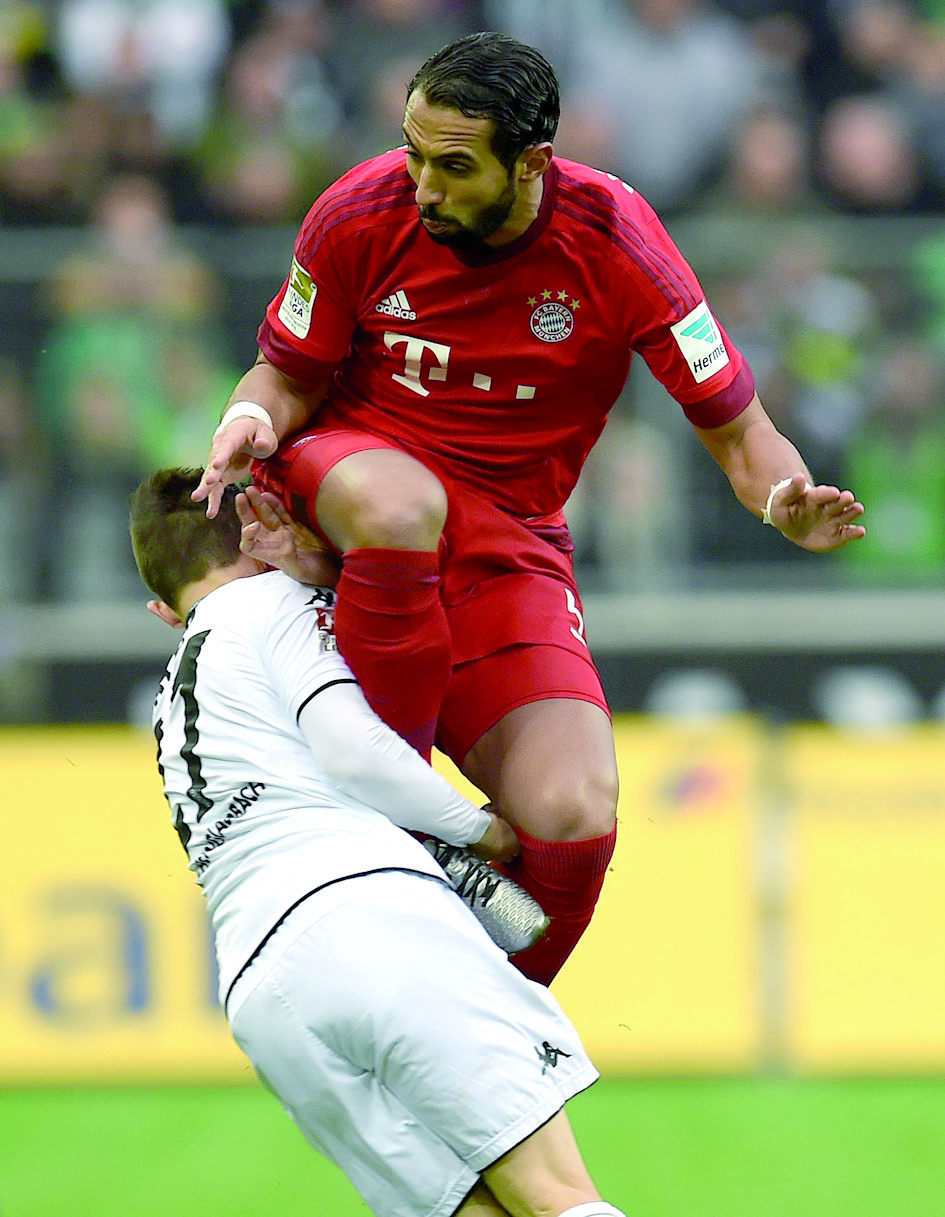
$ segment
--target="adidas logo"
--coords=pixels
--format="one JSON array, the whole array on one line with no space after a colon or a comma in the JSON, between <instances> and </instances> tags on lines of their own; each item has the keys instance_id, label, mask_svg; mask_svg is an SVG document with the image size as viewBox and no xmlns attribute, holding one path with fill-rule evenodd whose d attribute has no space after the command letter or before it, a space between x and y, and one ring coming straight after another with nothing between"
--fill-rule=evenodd
<instances>
[{"instance_id":1,"label":"adidas logo","mask_svg":"<svg viewBox=\"0 0 945 1217\"><path fill-rule=\"evenodd\" d=\"M402 319L415 320L417 316L416 312L411 309L406 295L402 290L398 290L387 297L376 306L376 310L390 316Z\"/></svg>"}]
</instances>

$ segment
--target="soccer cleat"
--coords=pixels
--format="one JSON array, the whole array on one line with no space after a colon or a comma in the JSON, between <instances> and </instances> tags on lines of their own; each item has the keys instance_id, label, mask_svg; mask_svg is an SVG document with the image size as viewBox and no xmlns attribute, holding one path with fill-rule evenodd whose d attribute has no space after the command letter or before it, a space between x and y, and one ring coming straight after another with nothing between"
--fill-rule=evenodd
<instances>
[{"instance_id":1,"label":"soccer cleat","mask_svg":"<svg viewBox=\"0 0 945 1217\"><path fill-rule=\"evenodd\" d=\"M495 942L511 956L535 944L549 926L550 920L541 907L523 888L465 848L448 844L433 838L427 838L423 843L445 872L453 889L479 920Z\"/></svg>"}]
</instances>

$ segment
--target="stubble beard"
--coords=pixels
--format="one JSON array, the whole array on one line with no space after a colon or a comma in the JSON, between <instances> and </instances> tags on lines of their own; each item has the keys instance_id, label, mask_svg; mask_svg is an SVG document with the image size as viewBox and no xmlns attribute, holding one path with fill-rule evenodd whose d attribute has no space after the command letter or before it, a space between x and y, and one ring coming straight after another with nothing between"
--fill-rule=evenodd
<instances>
[{"instance_id":1,"label":"stubble beard","mask_svg":"<svg viewBox=\"0 0 945 1217\"><path fill-rule=\"evenodd\" d=\"M466 252L489 253L493 248L485 243L507 222L517 200L517 192L514 182L510 179L506 189L494 202L481 209L473 223L468 225L453 221L442 220L437 216L435 208L421 206L419 210L420 217L434 222L453 222L457 226L441 233L428 232L428 236L436 243Z\"/></svg>"}]
</instances>

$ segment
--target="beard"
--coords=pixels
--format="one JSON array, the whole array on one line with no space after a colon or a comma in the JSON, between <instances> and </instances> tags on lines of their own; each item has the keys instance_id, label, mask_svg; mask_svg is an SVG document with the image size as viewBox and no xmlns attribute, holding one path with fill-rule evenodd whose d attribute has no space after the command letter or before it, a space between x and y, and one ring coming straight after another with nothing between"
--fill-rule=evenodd
<instances>
[{"instance_id":1,"label":"beard","mask_svg":"<svg viewBox=\"0 0 945 1217\"><path fill-rule=\"evenodd\" d=\"M477 253L487 252L492 248L486 244L488 238L494 235L508 220L517 199L517 192L514 182L510 180L506 188L494 202L482 208L470 223L464 224L450 217L438 215L434 207L421 206L419 210L420 217L431 222L451 224L450 228L440 234L427 231L427 235L438 244L465 251Z\"/></svg>"}]
</instances>

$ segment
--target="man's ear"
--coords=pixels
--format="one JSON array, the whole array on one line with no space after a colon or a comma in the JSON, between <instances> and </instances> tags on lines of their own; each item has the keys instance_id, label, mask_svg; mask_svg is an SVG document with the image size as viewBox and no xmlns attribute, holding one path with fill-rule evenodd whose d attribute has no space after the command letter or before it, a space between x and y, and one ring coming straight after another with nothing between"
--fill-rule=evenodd
<instances>
[{"instance_id":1,"label":"man's ear","mask_svg":"<svg viewBox=\"0 0 945 1217\"><path fill-rule=\"evenodd\" d=\"M553 145L549 142L541 142L526 149L521 155L519 160L520 170L520 181L526 182L538 179L546 172L553 158Z\"/></svg>"},{"instance_id":2,"label":"man's ear","mask_svg":"<svg viewBox=\"0 0 945 1217\"><path fill-rule=\"evenodd\" d=\"M184 622L172 608L164 602L159 600L151 600L147 602L147 609L154 615L158 617L166 624L174 628L183 628Z\"/></svg>"}]
</instances>

